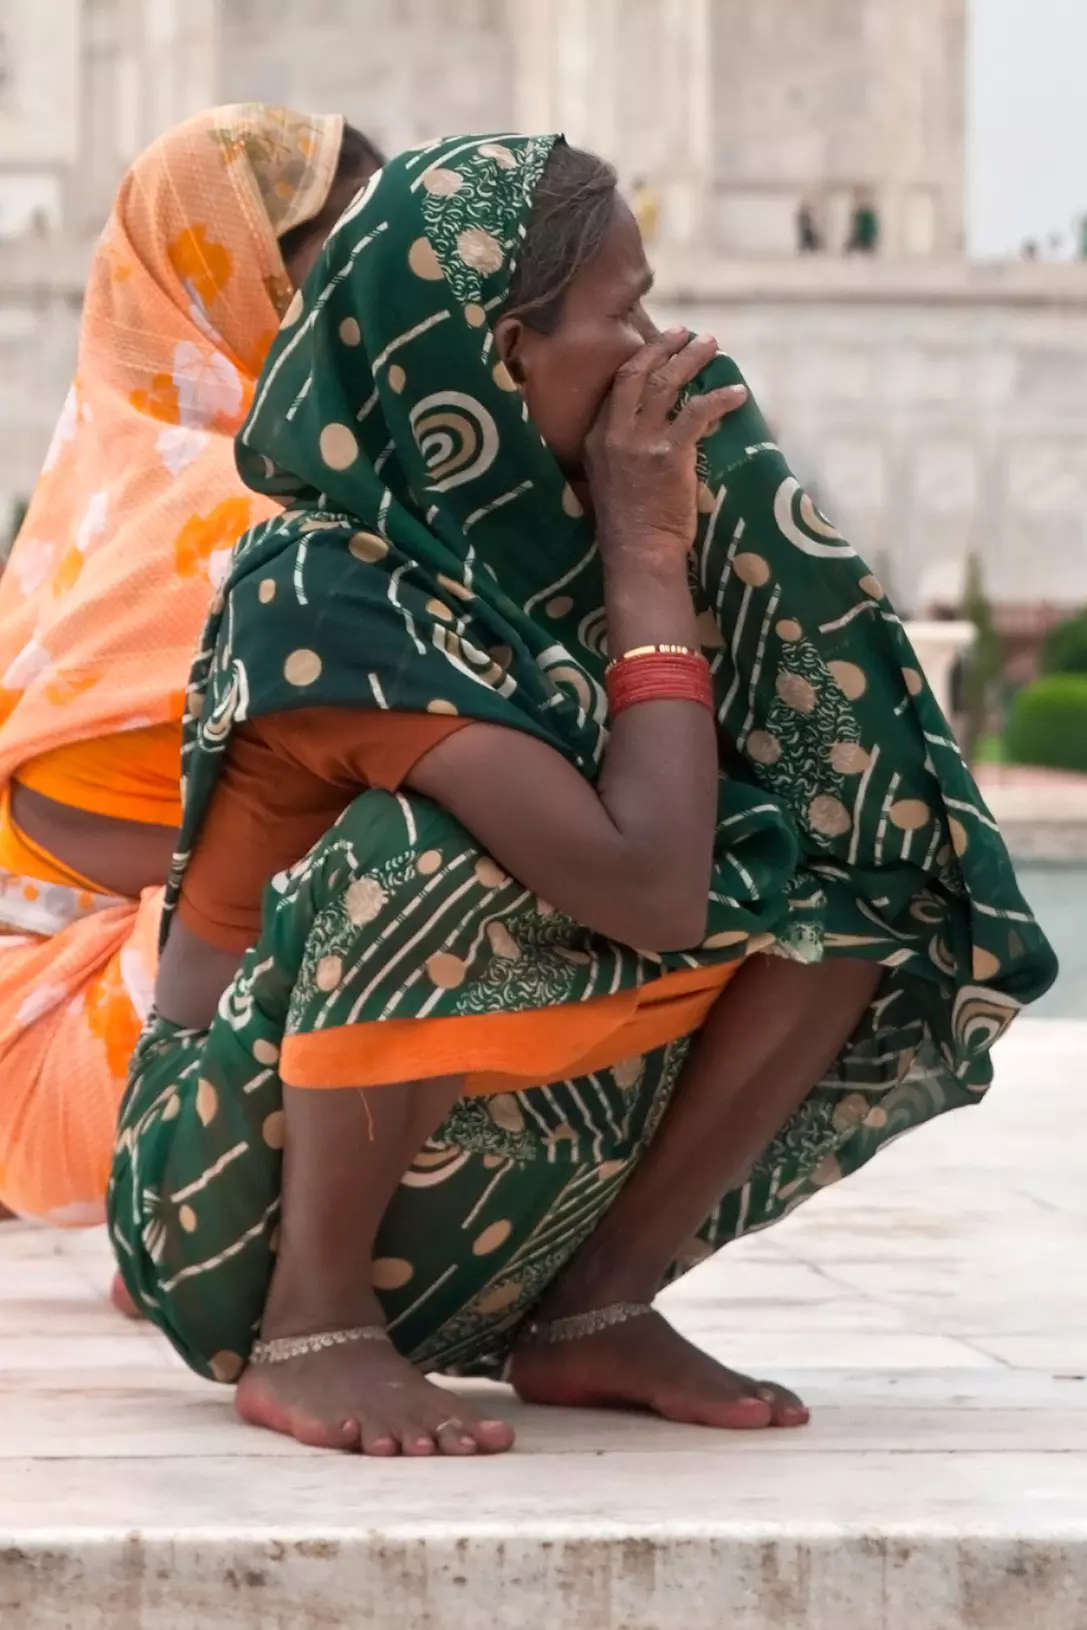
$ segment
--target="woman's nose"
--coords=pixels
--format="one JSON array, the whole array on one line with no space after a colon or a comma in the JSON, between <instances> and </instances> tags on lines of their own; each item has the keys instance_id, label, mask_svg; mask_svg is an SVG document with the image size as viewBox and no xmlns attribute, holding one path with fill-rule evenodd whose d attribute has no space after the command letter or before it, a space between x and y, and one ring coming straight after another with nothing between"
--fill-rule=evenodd
<instances>
[{"instance_id":1,"label":"woman's nose","mask_svg":"<svg viewBox=\"0 0 1087 1630\"><path fill-rule=\"evenodd\" d=\"M644 308L640 306L635 320L636 326L643 343L648 343L658 338L661 332L656 324Z\"/></svg>"}]
</instances>

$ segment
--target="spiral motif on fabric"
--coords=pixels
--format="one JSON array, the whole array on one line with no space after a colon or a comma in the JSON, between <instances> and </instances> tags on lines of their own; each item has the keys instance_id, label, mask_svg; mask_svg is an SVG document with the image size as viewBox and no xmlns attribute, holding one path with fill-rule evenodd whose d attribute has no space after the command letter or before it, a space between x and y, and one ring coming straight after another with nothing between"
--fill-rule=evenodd
<instances>
[{"instance_id":1,"label":"spiral motif on fabric","mask_svg":"<svg viewBox=\"0 0 1087 1630\"><path fill-rule=\"evenodd\" d=\"M563 646L553 646L541 653L537 660L542 671L551 682L560 687L575 700L582 713L599 724L605 719L607 712L607 700L604 690L576 662Z\"/></svg>"},{"instance_id":2,"label":"spiral motif on fabric","mask_svg":"<svg viewBox=\"0 0 1087 1630\"><path fill-rule=\"evenodd\" d=\"M249 680L244 664L236 660L231 663L230 676L209 717L201 722L200 731L203 743L214 746L221 744L229 736L234 724L247 718L249 703Z\"/></svg>"},{"instance_id":3,"label":"spiral motif on fabric","mask_svg":"<svg viewBox=\"0 0 1087 1630\"><path fill-rule=\"evenodd\" d=\"M431 491L444 492L478 478L492 466L499 450L499 437L494 418L478 400L464 393L449 391L430 395L416 404L410 415L412 432L429 474Z\"/></svg>"},{"instance_id":4,"label":"spiral motif on fabric","mask_svg":"<svg viewBox=\"0 0 1087 1630\"><path fill-rule=\"evenodd\" d=\"M953 1034L958 1048L968 1056L976 1057L988 1052L1004 1033L1021 1009L1019 1003L1012 997L985 987L965 986L957 993L952 1018Z\"/></svg>"},{"instance_id":5,"label":"spiral motif on fabric","mask_svg":"<svg viewBox=\"0 0 1087 1630\"><path fill-rule=\"evenodd\" d=\"M582 621L578 630L578 637L584 647L601 657L606 656L606 614L602 607L589 613Z\"/></svg>"},{"instance_id":6,"label":"spiral motif on fabric","mask_svg":"<svg viewBox=\"0 0 1087 1630\"><path fill-rule=\"evenodd\" d=\"M946 910L943 904L927 893L922 893L910 906L910 916L917 922L927 926L940 926L946 919Z\"/></svg>"},{"instance_id":7,"label":"spiral motif on fabric","mask_svg":"<svg viewBox=\"0 0 1087 1630\"><path fill-rule=\"evenodd\" d=\"M423 1189L437 1187L454 1177L467 1165L471 1155L454 1147L440 1150L425 1150L417 1159L401 1179L401 1186L408 1189Z\"/></svg>"},{"instance_id":8,"label":"spiral motif on fabric","mask_svg":"<svg viewBox=\"0 0 1087 1630\"><path fill-rule=\"evenodd\" d=\"M774 503L774 518L782 534L805 554L819 558L856 558L852 548L818 510L809 496L794 477L789 476L779 486Z\"/></svg>"},{"instance_id":9,"label":"spiral motif on fabric","mask_svg":"<svg viewBox=\"0 0 1087 1630\"><path fill-rule=\"evenodd\" d=\"M243 1030L252 1020L254 1012L254 999L251 981L244 978L237 978L224 992L218 1007L218 1015L236 1032Z\"/></svg>"}]
</instances>

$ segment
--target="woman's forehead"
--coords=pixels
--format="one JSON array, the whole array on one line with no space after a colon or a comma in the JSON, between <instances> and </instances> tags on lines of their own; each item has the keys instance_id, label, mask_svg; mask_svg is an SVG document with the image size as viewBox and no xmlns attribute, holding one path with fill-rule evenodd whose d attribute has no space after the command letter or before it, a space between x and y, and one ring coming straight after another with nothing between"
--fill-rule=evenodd
<instances>
[{"instance_id":1,"label":"woman's forehead","mask_svg":"<svg viewBox=\"0 0 1087 1630\"><path fill-rule=\"evenodd\" d=\"M615 214L601 247L577 280L574 288L580 288L590 295L620 295L633 302L647 294L652 285L653 274L646 257L641 234L633 215L625 203L617 199Z\"/></svg>"}]
</instances>

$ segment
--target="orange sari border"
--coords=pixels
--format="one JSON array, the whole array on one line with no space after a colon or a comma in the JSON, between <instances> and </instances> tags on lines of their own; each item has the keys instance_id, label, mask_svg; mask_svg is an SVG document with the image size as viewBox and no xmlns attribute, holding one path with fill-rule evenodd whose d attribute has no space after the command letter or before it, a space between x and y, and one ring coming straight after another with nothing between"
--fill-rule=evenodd
<instances>
[{"instance_id":1,"label":"orange sari border","mask_svg":"<svg viewBox=\"0 0 1087 1630\"><path fill-rule=\"evenodd\" d=\"M381 1086L463 1074L466 1096L484 1096L521 1091L610 1069L700 1029L717 998L743 964L736 962L666 975L650 986L587 1002L522 1012L421 1019L390 1019L366 1025L350 1025L285 1037L277 1068L284 1084L298 1089L321 1090Z\"/></svg>"}]
</instances>

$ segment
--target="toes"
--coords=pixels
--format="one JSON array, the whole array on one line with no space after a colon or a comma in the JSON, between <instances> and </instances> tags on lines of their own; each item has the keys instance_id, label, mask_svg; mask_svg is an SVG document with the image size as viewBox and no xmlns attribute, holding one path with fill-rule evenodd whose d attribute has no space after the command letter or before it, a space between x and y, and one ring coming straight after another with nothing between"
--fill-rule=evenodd
<instances>
[{"instance_id":1,"label":"toes","mask_svg":"<svg viewBox=\"0 0 1087 1630\"><path fill-rule=\"evenodd\" d=\"M415 1431L405 1433L401 1440L401 1452L404 1456L412 1458L422 1458L434 1456L438 1449L435 1439L430 1433Z\"/></svg>"},{"instance_id":2,"label":"toes","mask_svg":"<svg viewBox=\"0 0 1087 1630\"><path fill-rule=\"evenodd\" d=\"M362 1454L377 1458L387 1458L399 1456L402 1448L395 1435L383 1424L376 1423L368 1427L364 1425L362 1435Z\"/></svg>"},{"instance_id":3,"label":"toes","mask_svg":"<svg viewBox=\"0 0 1087 1630\"><path fill-rule=\"evenodd\" d=\"M437 1441L440 1452L450 1456L463 1456L472 1455L478 1452L478 1443L467 1426L459 1420L452 1420L442 1424L437 1430Z\"/></svg>"},{"instance_id":4,"label":"toes","mask_svg":"<svg viewBox=\"0 0 1087 1630\"><path fill-rule=\"evenodd\" d=\"M512 1448L515 1440L514 1429L505 1422L494 1420L474 1422L472 1428L480 1452L491 1454L504 1453Z\"/></svg>"},{"instance_id":5,"label":"toes","mask_svg":"<svg viewBox=\"0 0 1087 1630\"><path fill-rule=\"evenodd\" d=\"M810 1411L800 1398L784 1387L770 1383L759 1383L756 1390L757 1396L769 1406L771 1412L770 1425L779 1428L794 1428L808 1424L810 1418Z\"/></svg>"},{"instance_id":6,"label":"toes","mask_svg":"<svg viewBox=\"0 0 1087 1630\"><path fill-rule=\"evenodd\" d=\"M758 1395L741 1395L717 1401L706 1410L705 1417L707 1423L720 1429L744 1431L766 1429L771 1423L772 1411L769 1403Z\"/></svg>"},{"instance_id":7,"label":"toes","mask_svg":"<svg viewBox=\"0 0 1087 1630\"><path fill-rule=\"evenodd\" d=\"M754 1394L733 1393L702 1397L692 1394L675 1396L656 1405L656 1409L663 1417L679 1424L704 1426L720 1430L742 1431L766 1429L771 1423L771 1405Z\"/></svg>"},{"instance_id":8,"label":"toes","mask_svg":"<svg viewBox=\"0 0 1087 1630\"><path fill-rule=\"evenodd\" d=\"M353 1418L337 1422L323 1421L307 1415L296 1413L289 1418L290 1435L305 1446L349 1453L359 1451L362 1444L362 1431L358 1420Z\"/></svg>"}]
</instances>

